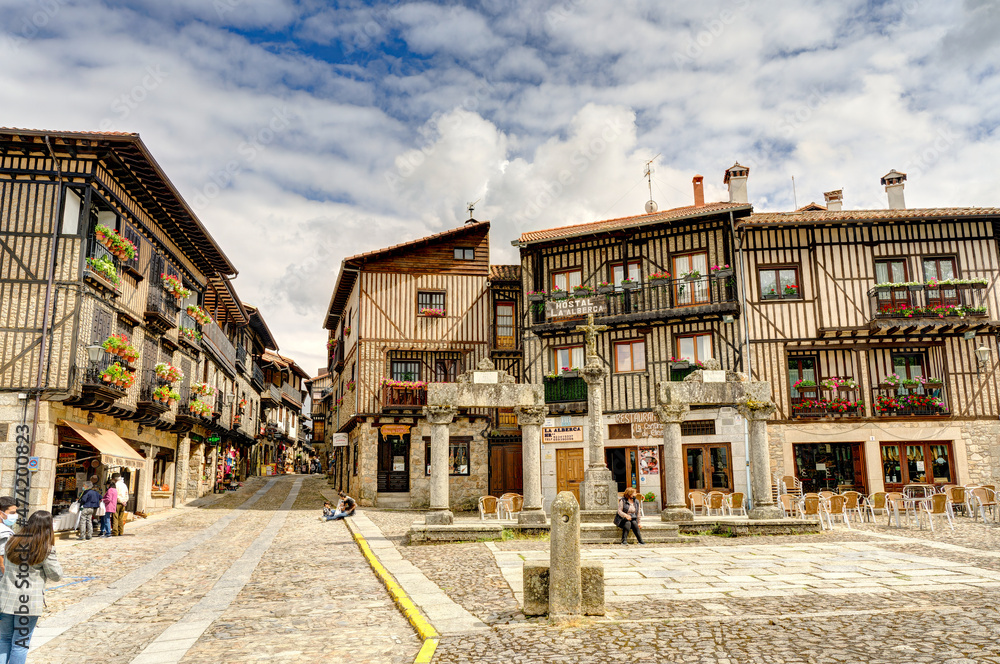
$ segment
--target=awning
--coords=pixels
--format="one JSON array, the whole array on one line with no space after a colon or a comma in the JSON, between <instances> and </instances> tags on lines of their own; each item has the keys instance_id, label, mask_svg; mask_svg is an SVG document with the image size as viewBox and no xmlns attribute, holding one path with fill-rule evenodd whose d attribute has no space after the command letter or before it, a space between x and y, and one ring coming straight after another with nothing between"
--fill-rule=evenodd
<instances>
[{"instance_id":1,"label":"awning","mask_svg":"<svg viewBox=\"0 0 1000 664\"><path fill-rule=\"evenodd\" d=\"M107 466L125 467L146 470L146 460L126 442L114 432L83 424L63 420L59 420L59 424L70 428L101 453L101 463Z\"/></svg>"}]
</instances>

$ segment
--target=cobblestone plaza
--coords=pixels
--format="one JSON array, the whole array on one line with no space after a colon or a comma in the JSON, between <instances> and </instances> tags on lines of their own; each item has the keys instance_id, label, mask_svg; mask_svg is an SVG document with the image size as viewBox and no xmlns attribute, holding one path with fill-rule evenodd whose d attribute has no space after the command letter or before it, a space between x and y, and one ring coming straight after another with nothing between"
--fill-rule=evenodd
<instances>
[{"instance_id":1,"label":"cobblestone plaza","mask_svg":"<svg viewBox=\"0 0 1000 664\"><path fill-rule=\"evenodd\" d=\"M31 662L78 662L83 652L105 662L413 662L422 643L360 551L350 529L365 537L389 571L407 569L397 578L441 635L433 662L709 662L716 663L935 662L999 662L997 588L1000 584L1000 528L960 517L955 531L887 528L882 522L815 535L727 538L698 534L682 544L645 546L587 545L582 558L605 562L608 616L556 624L520 612L520 563L547 558L548 541L528 539L406 547L403 537L418 512L363 509L350 524L317 520L326 480L296 476L249 481L240 491L130 525L126 537L57 544L67 576L47 592L48 611L34 634Z\"/></svg>"}]
</instances>

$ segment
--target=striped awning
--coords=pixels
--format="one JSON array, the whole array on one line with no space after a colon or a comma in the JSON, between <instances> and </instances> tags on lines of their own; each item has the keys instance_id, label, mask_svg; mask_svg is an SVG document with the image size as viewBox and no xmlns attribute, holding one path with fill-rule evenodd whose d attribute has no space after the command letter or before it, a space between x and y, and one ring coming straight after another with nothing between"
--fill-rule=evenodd
<instances>
[{"instance_id":1,"label":"striped awning","mask_svg":"<svg viewBox=\"0 0 1000 664\"><path fill-rule=\"evenodd\" d=\"M123 467L146 470L146 460L125 441L112 431L101 429L88 425L59 419L59 424L69 427L88 443L100 452L102 465L117 467Z\"/></svg>"}]
</instances>

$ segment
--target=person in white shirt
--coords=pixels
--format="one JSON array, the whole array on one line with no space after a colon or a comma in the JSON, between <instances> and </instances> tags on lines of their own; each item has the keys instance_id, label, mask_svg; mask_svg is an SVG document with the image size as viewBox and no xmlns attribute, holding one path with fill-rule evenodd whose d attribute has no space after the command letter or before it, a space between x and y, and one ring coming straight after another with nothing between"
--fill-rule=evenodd
<instances>
[{"instance_id":1,"label":"person in white shirt","mask_svg":"<svg viewBox=\"0 0 1000 664\"><path fill-rule=\"evenodd\" d=\"M112 522L112 536L119 536L124 534L125 511L127 503L129 499L129 490L120 474L115 473L112 477L117 493L117 505Z\"/></svg>"},{"instance_id":2,"label":"person in white shirt","mask_svg":"<svg viewBox=\"0 0 1000 664\"><path fill-rule=\"evenodd\" d=\"M0 552L7 541L14 533L12 527L17 524L18 514L16 500L11 497L0 497Z\"/></svg>"}]
</instances>

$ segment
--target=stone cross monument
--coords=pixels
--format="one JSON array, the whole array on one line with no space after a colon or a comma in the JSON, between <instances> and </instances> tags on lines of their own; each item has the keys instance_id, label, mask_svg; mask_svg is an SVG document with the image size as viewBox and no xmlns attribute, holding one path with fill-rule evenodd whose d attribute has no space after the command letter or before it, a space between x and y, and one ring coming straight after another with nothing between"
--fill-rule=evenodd
<instances>
[{"instance_id":1,"label":"stone cross monument","mask_svg":"<svg viewBox=\"0 0 1000 664\"><path fill-rule=\"evenodd\" d=\"M617 484L606 464L604 452L603 397L603 381L608 372L597 353L596 344L597 334L608 329L606 325L595 325L593 313L587 317L587 324L575 327L575 331L584 333L586 340L586 364L582 371L584 379L588 386L588 446L589 464L584 473L584 479L579 488L581 509L589 511L617 509Z\"/></svg>"}]
</instances>

